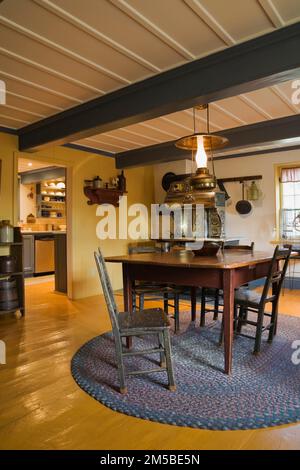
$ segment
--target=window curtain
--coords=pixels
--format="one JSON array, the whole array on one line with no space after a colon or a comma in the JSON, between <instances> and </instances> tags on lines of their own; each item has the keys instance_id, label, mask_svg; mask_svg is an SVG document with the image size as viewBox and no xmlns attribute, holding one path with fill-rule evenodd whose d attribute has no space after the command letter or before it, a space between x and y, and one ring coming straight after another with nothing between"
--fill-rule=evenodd
<instances>
[{"instance_id":1,"label":"window curtain","mask_svg":"<svg viewBox=\"0 0 300 470\"><path fill-rule=\"evenodd\" d=\"M282 169L281 174L281 182L284 183L296 182L300 182L300 167L296 167L294 168L286 168Z\"/></svg>"}]
</instances>

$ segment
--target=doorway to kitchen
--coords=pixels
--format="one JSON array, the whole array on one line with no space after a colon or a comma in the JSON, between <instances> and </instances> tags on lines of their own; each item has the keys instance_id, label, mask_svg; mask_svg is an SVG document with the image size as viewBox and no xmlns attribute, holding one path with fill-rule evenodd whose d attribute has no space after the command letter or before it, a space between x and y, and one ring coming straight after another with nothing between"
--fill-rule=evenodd
<instances>
[{"instance_id":1,"label":"doorway to kitchen","mask_svg":"<svg viewBox=\"0 0 300 470\"><path fill-rule=\"evenodd\" d=\"M21 157L18 161L18 193L19 207L18 219L23 237L23 258L25 277L25 289L29 292L37 291L43 283L43 291L55 291L67 295L67 195L66 168L58 165L51 166L49 163ZM28 285L31 289L26 289Z\"/></svg>"}]
</instances>

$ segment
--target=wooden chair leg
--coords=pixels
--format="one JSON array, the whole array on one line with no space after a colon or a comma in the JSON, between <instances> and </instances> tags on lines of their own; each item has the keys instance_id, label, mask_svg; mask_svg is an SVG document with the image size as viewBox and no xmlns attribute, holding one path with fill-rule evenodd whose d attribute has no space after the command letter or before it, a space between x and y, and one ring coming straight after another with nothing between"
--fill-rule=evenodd
<instances>
[{"instance_id":1,"label":"wooden chair leg","mask_svg":"<svg viewBox=\"0 0 300 470\"><path fill-rule=\"evenodd\" d=\"M179 317L180 313L179 306L179 295L180 294L176 293L174 295L174 309L175 327L175 333L179 332L180 328L180 322Z\"/></svg>"},{"instance_id":2,"label":"wooden chair leg","mask_svg":"<svg viewBox=\"0 0 300 470\"><path fill-rule=\"evenodd\" d=\"M136 295L134 291L132 293L132 307L133 311L136 311L137 307L136 302Z\"/></svg>"},{"instance_id":3,"label":"wooden chair leg","mask_svg":"<svg viewBox=\"0 0 300 470\"><path fill-rule=\"evenodd\" d=\"M241 333L242 332L243 322L245 318L245 308L241 306L239 308L239 315L238 315L236 331L237 333Z\"/></svg>"},{"instance_id":4,"label":"wooden chair leg","mask_svg":"<svg viewBox=\"0 0 300 470\"><path fill-rule=\"evenodd\" d=\"M119 341L117 338L115 343L116 345L116 354L118 371L120 384L120 393L122 394L126 394L127 392L126 382L125 375L125 369L123 360L122 347L122 341L120 337Z\"/></svg>"},{"instance_id":5,"label":"wooden chair leg","mask_svg":"<svg viewBox=\"0 0 300 470\"><path fill-rule=\"evenodd\" d=\"M139 294L139 309L140 311L144 310L144 294Z\"/></svg>"},{"instance_id":6,"label":"wooden chair leg","mask_svg":"<svg viewBox=\"0 0 300 470\"><path fill-rule=\"evenodd\" d=\"M277 325L277 321L278 313L277 306L273 303L272 302L272 307L271 322L271 326L269 332L268 338L268 342L271 343L273 340L275 333Z\"/></svg>"},{"instance_id":7,"label":"wooden chair leg","mask_svg":"<svg viewBox=\"0 0 300 470\"><path fill-rule=\"evenodd\" d=\"M164 310L167 315L168 313L168 304L169 298L167 293L166 292L163 296L164 300Z\"/></svg>"},{"instance_id":8,"label":"wooden chair leg","mask_svg":"<svg viewBox=\"0 0 300 470\"><path fill-rule=\"evenodd\" d=\"M264 316L264 309L262 308L260 308L258 312L258 317L256 329L255 344L253 354L258 355L260 351L261 346L262 332Z\"/></svg>"},{"instance_id":9,"label":"wooden chair leg","mask_svg":"<svg viewBox=\"0 0 300 470\"><path fill-rule=\"evenodd\" d=\"M237 304L234 304L234 330L235 334L237 332L238 318L238 308Z\"/></svg>"},{"instance_id":10,"label":"wooden chair leg","mask_svg":"<svg viewBox=\"0 0 300 470\"><path fill-rule=\"evenodd\" d=\"M171 352L171 347L169 330L165 329L163 332L164 341L164 345L166 361L167 370L168 378L168 387L170 391L175 391L176 387L174 377L172 361Z\"/></svg>"},{"instance_id":11,"label":"wooden chair leg","mask_svg":"<svg viewBox=\"0 0 300 470\"><path fill-rule=\"evenodd\" d=\"M165 353L164 351L162 352L160 354L160 366L162 367L166 367L166 360ZM164 338L162 333L159 333L158 336L159 343L159 347L163 349L164 350Z\"/></svg>"},{"instance_id":12,"label":"wooden chair leg","mask_svg":"<svg viewBox=\"0 0 300 470\"><path fill-rule=\"evenodd\" d=\"M219 342L219 346L222 346L224 339L224 316L222 316L221 331L220 330Z\"/></svg>"},{"instance_id":13,"label":"wooden chair leg","mask_svg":"<svg viewBox=\"0 0 300 470\"><path fill-rule=\"evenodd\" d=\"M219 291L217 288L216 293L216 294L214 302L214 312L213 319L215 322L218 318L219 304Z\"/></svg>"},{"instance_id":14,"label":"wooden chair leg","mask_svg":"<svg viewBox=\"0 0 300 470\"><path fill-rule=\"evenodd\" d=\"M203 327L205 326L205 322L206 304L206 289L202 287L201 292L201 313L200 322L200 326Z\"/></svg>"},{"instance_id":15,"label":"wooden chair leg","mask_svg":"<svg viewBox=\"0 0 300 470\"><path fill-rule=\"evenodd\" d=\"M197 288L195 287L191 287L191 320L192 322L196 320L196 316L197 298Z\"/></svg>"}]
</instances>

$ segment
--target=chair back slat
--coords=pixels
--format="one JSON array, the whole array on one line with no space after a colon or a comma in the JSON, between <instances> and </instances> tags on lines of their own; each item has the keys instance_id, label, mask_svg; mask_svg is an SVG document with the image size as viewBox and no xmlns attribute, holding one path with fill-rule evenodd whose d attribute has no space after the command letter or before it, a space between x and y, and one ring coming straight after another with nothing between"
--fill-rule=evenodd
<instances>
[{"instance_id":1,"label":"chair back slat","mask_svg":"<svg viewBox=\"0 0 300 470\"><path fill-rule=\"evenodd\" d=\"M107 271L105 261L99 248L98 252L94 252L94 256L102 287L103 292L108 310L111 322L114 332L119 332L119 327L118 316L119 312L115 300L112 287L109 276Z\"/></svg>"},{"instance_id":2,"label":"chair back slat","mask_svg":"<svg viewBox=\"0 0 300 470\"><path fill-rule=\"evenodd\" d=\"M269 290L275 283L277 286L275 298L275 302L278 302L281 290L285 277L291 253L291 247L280 251L278 244L274 251L273 257L271 263L268 275L265 282L261 299L261 304L264 304L268 296ZM282 268L278 268L279 264L282 260L283 263Z\"/></svg>"}]
</instances>

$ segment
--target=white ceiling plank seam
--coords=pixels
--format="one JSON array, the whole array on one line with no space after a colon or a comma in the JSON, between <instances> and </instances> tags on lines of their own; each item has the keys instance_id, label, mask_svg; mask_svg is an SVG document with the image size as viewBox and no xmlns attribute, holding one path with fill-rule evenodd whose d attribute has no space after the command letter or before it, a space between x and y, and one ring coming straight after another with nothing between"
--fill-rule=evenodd
<instances>
[{"instance_id":1,"label":"white ceiling plank seam","mask_svg":"<svg viewBox=\"0 0 300 470\"><path fill-rule=\"evenodd\" d=\"M218 125L211 119L210 119L209 123L211 127L217 129L222 130L222 127ZM196 121L200 121L199 120L207 124L207 120L206 117L201 116L200 117L199 112L196 117ZM185 110L183 111L186 115L187 114L192 117L193 117L193 112L190 110Z\"/></svg>"},{"instance_id":2,"label":"white ceiling plank seam","mask_svg":"<svg viewBox=\"0 0 300 470\"><path fill-rule=\"evenodd\" d=\"M151 125L147 123L144 122L139 124L144 127L145 127L163 134L167 136L168 136L172 137L176 139L180 137L179 136L168 131L163 130L162 128Z\"/></svg>"},{"instance_id":3,"label":"white ceiling plank seam","mask_svg":"<svg viewBox=\"0 0 300 470\"><path fill-rule=\"evenodd\" d=\"M133 131L130 129L129 131L129 129L125 127L118 130L124 132L125 132L138 137L147 139L149 140L153 140L151 141L159 143L162 142L158 139L153 137L154 136L145 135L145 134Z\"/></svg>"},{"instance_id":4,"label":"white ceiling plank seam","mask_svg":"<svg viewBox=\"0 0 300 470\"><path fill-rule=\"evenodd\" d=\"M124 0L109 0L112 4L125 13L130 17L136 21L153 34L174 50L184 58L189 60L193 60L197 57L193 54L177 41L156 25L143 15L130 5Z\"/></svg>"},{"instance_id":5,"label":"white ceiling plank seam","mask_svg":"<svg viewBox=\"0 0 300 470\"><path fill-rule=\"evenodd\" d=\"M245 95L239 95L238 98L239 98L255 110L263 116L268 119L272 119L275 117L270 114L270 113L266 111L255 102L247 96Z\"/></svg>"},{"instance_id":6,"label":"white ceiling plank seam","mask_svg":"<svg viewBox=\"0 0 300 470\"><path fill-rule=\"evenodd\" d=\"M300 108L298 107L294 104L292 102L286 94L276 85L274 85L274 86L270 88L284 103L288 105L290 109L299 114Z\"/></svg>"},{"instance_id":7,"label":"white ceiling plank seam","mask_svg":"<svg viewBox=\"0 0 300 470\"><path fill-rule=\"evenodd\" d=\"M33 121L29 121L13 117L10 116L2 113L1 112L0 117L11 120L16 121L27 124L29 124Z\"/></svg>"},{"instance_id":8,"label":"white ceiling plank seam","mask_svg":"<svg viewBox=\"0 0 300 470\"><path fill-rule=\"evenodd\" d=\"M222 26L210 12L201 4L199 0L183 0L194 12L198 17L202 19L217 36L228 46L233 45L237 42L234 39Z\"/></svg>"},{"instance_id":9,"label":"white ceiling plank seam","mask_svg":"<svg viewBox=\"0 0 300 470\"><path fill-rule=\"evenodd\" d=\"M52 41L12 21L7 18L0 16L0 22L5 25L16 31L20 32L28 37L33 38L37 41L48 46L49 47L60 52L65 55L70 57L74 60L87 66L102 73L107 76L121 83L126 84L132 83L127 79L112 71L94 62L71 50L64 47L59 44Z\"/></svg>"},{"instance_id":10,"label":"white ceiling plank seam","mask_svg":"<svg viewBox=\"0 0 300 470\"><path fill-rule=\"evenodd\" d=\"M243 125L247 124L247 122L243 120L230 111L216 103L211 103L210 106L211 108L215 108L229 117Z\"/></svg>"},{"instance_id":11,"label":"white ceiling plank seam","mask_svg":"<svg viewBox=\"0 0 300 470\"><path fill-rule=\"evenodd\" d=\"M13 92L9 90L6 90L7 95L10 95L19 98L23 100L29 101L43 106L51 108L58 111L62 111L64 108L51 104L38 100Z\"/></svg>"},{"instance_id":12,"label":"white ceiling plank seam","mask_svg":"<svg viewBox=\"0 0 300 470\"><path fill-rule=\"evenodd\" d=\"M116 136L112 134L108 134L104 133L106 134L100 134L102 138L103 137L107 137L112 139L117 140L126 144L126 142L130 144L137 145L141 145L141 143L136 141L133 141L129 139Z\"/></svg>"},{"instance_id":13,"label":"white ceiling plank seam","mask_svg":"<svg viewBox=\"0 0 300 470\"><path fill-rule=\"evenodd\" d=\"M161 72L161 69L141 56L132 51L101 32L85 22L76 16L73 15L66 10L60 7L49 0L32 0L36 3L52 12L53 12L61 18L75 26L80 30L85 32L109 46L130 59L145 67L145 68L154 72Z\"/></svg>"},{"instance_id":14,"label":"white ceiling plank seam","mask_svg":"<svg viewBox=\"0 0 300 470\"><path fill-rule=\"evenodd\" d=\"M27 64L34 68L39 69L43 71L52 75L81 87L92 91L102 95L105 94L105 91L92 86L73 77L71 77L65 74L36 62L24 56L21 56L15 53L4 48L0 47L0 53L13 58L20 62L26 63Z\"/></svg>"},{"instance_id":15,"label":"white ceiling plank seam","mask_svg":"<svg viewBox=\"0 0 300 470\"><path fill-rule=\"evenodd\" d=\"M1 70L0 69L0 74L7 77L25 84L30 86L34 88L37 88L44 91L54 95L62 97L74 102L81 104L83 101L73 96L68 95L52 89L39 84L22 78L6 72Z\"/></svg>"},{"instance_id":16,"label":"white ceiling plank seam","mask_svg":"<svg viewBox=\"0 0 300 470\"><path fill-rule=\"evenodd\" d=\"M42 114L27 110L28 109L23 109L12 105L8 105L7 102L4 106L3 104L4 109L8 108L11 109L25 113L30 114L30 115L35 116L39 118L44 118L48 117Z\"/></svg>"},{"instance_id":17,"label":"white ceiling plank seam","mask_svg":"<svg viewBox=\"0 0 300 470\"><path fill-rule=\"evenodd\" d=\"M95 139L91 137L89 138L81 140L84 141L86 140L90 142L94 142L102 144L106 146L112 147L113 148L117 147L126 150L131 150L131 147L126 147L119 145L115 145L105 142L101 140Z\"/></svg>"},{"instance_id":18,"label":"white ceiling plank seam","mask_svg":"<svg viewBox=\"0 0 300 470\"><path fill-rule=\"evenodd\" d=\"M189 132L191 132L192 126L192 122L190 127L189 127L182 124L167 117L161 116L159 119L164 121L181 128L187 130Z\"/></svg>"},{"instance_id":19,"label":"white ceiling plank seam","mask_svg":"<svg viewBox=\"0 0 300 470\"><path fill-rule=\"evenodd\" d=\"M258 0L262 8L266 15L275 27L281 27L285 25L285 23L280 14L273 3L272 0Z\"/></svg>"}]
</instances>

